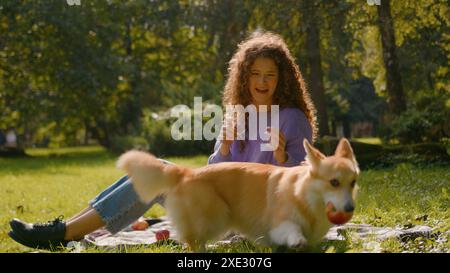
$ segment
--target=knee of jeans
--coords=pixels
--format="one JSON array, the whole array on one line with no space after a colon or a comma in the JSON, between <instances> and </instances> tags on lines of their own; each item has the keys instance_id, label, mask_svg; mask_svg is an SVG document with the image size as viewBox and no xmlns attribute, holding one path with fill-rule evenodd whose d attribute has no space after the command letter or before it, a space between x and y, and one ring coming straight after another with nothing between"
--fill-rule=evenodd
<instances>
[{"instance_id":1,"label":"knee of jeans","mask_svg":"<svg viewBox=\"0 0 450 273\"><path fill-rule=\"evenodd\" d=\"M125 176L123 176L95 197L87 203L92 207L95 203L96 203L100 201L100 200L108 195L116 189L121 186L129 180L129 178L126 174Z\"/></svg>"},{"instance_id":2,"label":"knee of jeans","mask_svg":"<svg viewBox=\"0 0 450 273\"><path fill-rule=\"evenodd\" d=\"M160 194L162 195L159 195L153 199L151 203L152 205L156 203L157 203L162 206L165 207L164 202L165 204L166 195L164 194Z\"/></svg>"},{"instance_id":3,"label":"knee of jeans","mask_svg":"<svg viewBox=\"0 0 450 273\"><path fill-rule=\"evenodd\" d=\"M113 234L118 232L125 228L131 224L144 214L152 206L149 204L145 204L137 200L129 206L119 211L114 215L109 217L105 217L105 221L104 219L106 229Z\"/></svg>"}]
</instances>

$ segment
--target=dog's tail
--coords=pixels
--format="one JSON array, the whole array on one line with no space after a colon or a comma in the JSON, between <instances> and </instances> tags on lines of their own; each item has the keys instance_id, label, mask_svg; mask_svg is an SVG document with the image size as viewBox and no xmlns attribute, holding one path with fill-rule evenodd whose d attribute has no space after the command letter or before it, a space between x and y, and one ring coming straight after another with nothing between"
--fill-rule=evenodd
<instances>
[{"instance_id":1,"label":"dog's tail","mask_svg":"<svg viewBox=\"0 0 450 273\"><path fill-rule=\"evenodd\" d=\"M131 178L133 186L140 199L145 203L149 203L151 201L157 196L165 192L177 184L180 179L180 168L173 165L164 164L152 155L148 153L140 151L132 150L121 155L117 162L117 167L126 171L129 177Z\"/></svg>"}]
</instances>

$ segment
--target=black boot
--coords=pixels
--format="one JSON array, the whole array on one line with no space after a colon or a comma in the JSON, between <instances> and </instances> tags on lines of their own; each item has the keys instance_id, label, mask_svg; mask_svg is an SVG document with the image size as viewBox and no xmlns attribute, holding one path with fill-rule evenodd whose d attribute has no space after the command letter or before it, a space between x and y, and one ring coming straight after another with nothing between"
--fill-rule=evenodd
<instances>
[{"instance_id":1,"label":"black boot","mask_svg":"<svg viewBox=\"0 0 450 273\"><path fill-rule=\"evenodd\" d=\"M18 219L14 219L10 221L10 225L12 229L8 234L12 239L19 243L32 248L55 250L59 247L65 247L69 241L64 240L65 233L66 229L66 225L64 221L62 221L63 217L61 216L46 223L40 223L32 224L26 223Z\"/></svg>"}]
</instances>

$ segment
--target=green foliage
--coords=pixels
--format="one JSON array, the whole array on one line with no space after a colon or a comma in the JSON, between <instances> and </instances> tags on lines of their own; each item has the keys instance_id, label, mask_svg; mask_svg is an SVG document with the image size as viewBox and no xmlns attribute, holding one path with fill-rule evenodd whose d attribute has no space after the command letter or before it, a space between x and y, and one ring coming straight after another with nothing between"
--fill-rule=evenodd
<instances>
[{"instance_id":1,"label":"green foliage","mask_svg":"<svg viewBox=\"0 0 450 273\"><path fill-rule=\"evenodd\" d=\"M358 160L364 167L375 168L382 168L396 166L406 162L413 165L413 166L422 167L432 164L438 166L448 166L450 163L450 157L444 145L439 143L419 143L421 144L404 145L382 146L381 151L374 153L363 153L359 155Z\"/></svg>"},{"instance_id":2,"label":"green foliage","mask_svg":"<svg viewBox=\"0 0 450 273\"><path fill-rule=\"evenodd\" d=\"M65 1L26 0L22 1L1 1L0 9L0 128L15 127L19 136L27 145L42 144L42 140L49 139L50 145L59 146L78 144L84 135L90 136L108 148L116 141L115 134L140 136L143 132L140 123L145 107L155 112L181 103L189 104L196 95L217 104L221 102L221 91L227 76L226 67L239 42L251 31L261 28L279 33L284 37L304 76L310 73L307 60L305 29L306 1L229 1L223 0L179 1L83 1L80 6L69 6ZM332 123L338 123L347 119L356 120L378 116L378 103L360 92L355 83L366 76L368 82L361 88L368 91L370 81L375 86L376 94L386 100L386 80L378 29L376 6L370 6L364 1L320 1L315 2L315 13L318 24L324 85ZM397 41L399 64L406 96L410 104L415 104L427 90L448 91L448 55L449 47L445 30L449 23L447 2L440 0L413 1L390 1ZM413 130L432 131L442 119L445 113L413 106L416 110L404 115L394 127L399 128L395 133L387 132L388 137L408 137ZM422 134L420 142L433 137ZM353 98L345 97L344 92L350 92ZM409 141L419 141L417 137Z\"/></svg>"},{"instance_id":3,"label":"green foliage","mask_svg":"<svg viewBox=\"0 0 450 273\"><path fill-rule=\"evenodd\" d=\"M385 132L385 140L396 139L402 143L438 142L444 138L450 136L450 124L448 118L450 115L450 107L446 103L449 97L449 94L442 94L438 96L425 96L421 98L407 110L395 119L389 126L384 128Z\"/></svg>"},{"instance_id":4,"label":"green foliage","mask_svg":"<svg viewBox=\"0 0 450 273\"><path fill-rule=\"evenodd\" d=\"M409 91L409 96L414 96L414 94L420 90L448 90L448 53L450 48L446 34L446 30L450 22L448 14L449 8L445 1L429 0L420 1L408 0L401 1L391 1L393 10L395 15L396 33L398 48L398 56L401 61L400 66L404 80L405 90Z\"/></svg>"},{"instance_id":5,"label":"green foliage","mask_svg":"<svg viewBox=\"0 0 450 273\"><path fill-rule=\"evenodd\" d=\"M429 164L448 166L450 163L450 156L446 148L445 144L439 143L424 143L405 145L387 145L366 143L353 139L349 139L359 165L360 169L379 168L393 167L406 162L415 166L425 166ZM339 141L337 138L331 137L324 137L315 142L316 147L327 155L333 155Z\"/></svg>"},{"instance_id":6,"label":"green foliage","mask_svg":"<svg viewBox=\"0 0 450 273\"><path fill-rule=\"evenodd\" d=\"M161 157L172 156L202 155L210 155L213 151L215 141L199 140L175 140L171 134L171 125L175 122L174 118L166 119L155 119L150 116L144 115L144 119L142 121L143 131L143 135L149 144L149 151L154 154ZM191 139L193 139L193 134L191 131ZM203 120L203 125L206 121L208 120Z\"/></svg>"},{"instance_id":7,"label":"green foliage","mask_svg":"<svg viewBox=\"0 0 450 273\"><path fill-rule=\"evenodd\" d=\"M120 154L129 150L135 149L140 150L144 150L144 151L148 150L149 146L149 145L146 139L142 137L132 136L114 136L111 141L111 143L110 150L116 154Z\"/></svg>"},{"instance_id":8,"label":"green foliage","mask_svg":"<svg viewBox=\"0 0 450 273\"><path fill-rule=\"evenodd\" d=\"M358 79L351 82L348 88L338 90L338 94L340 94L344 99L348 101L349 105L348 111L345 115L344 119L352 122L363 121L370 121L376 123L378 123L381 117L386 106L384 102L376 93L373 84L370 79L366 77L363 77Z\"/></svg>"},{"instance_id":9,"label":"green foliage","mask_svg":"<svg viewBox=\"0 0 450 273\"><path fill-rule=\"evenodd\" d=\"M331 116L331 120L333 124L342 123L345 136L350 137L350 123L357 122L371 122L375 128L375 134L386 108L386 102L376 93L375 88L372 82L369 78L363 76L363 77L353 80L344 88L340 87L336 92L330 89L327 93L327 108Z\"/></svg>"}]
</instances>

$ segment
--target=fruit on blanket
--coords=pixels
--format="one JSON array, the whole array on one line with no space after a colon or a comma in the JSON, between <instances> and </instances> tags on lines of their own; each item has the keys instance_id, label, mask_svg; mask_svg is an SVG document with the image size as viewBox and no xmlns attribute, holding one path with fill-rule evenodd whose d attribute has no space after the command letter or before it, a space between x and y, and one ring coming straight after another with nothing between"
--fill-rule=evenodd
<instances>
[{"instance_id":1,"label":"fruit on blanket","mask_svg":"<svg viewBox=\"0 0 450 273\"><path fill-rule=\"evenodd\" d=\"M140 218L132 224L132 229L135 230L146 230L149 226L148 222L143 218Z\"/></svg>"},{"instance_id":2,"label":"fruit on blanket","mask_svg":"<svg viewBox=\"0 0 450 273\"><path fill-rule=\"evenodd\" d=\"M328 220L332 223L337 225L341 225L344 224L350 220L353 214L354 213L349 213L337 211L332 202L328 202L327 205L326 211Z\"/></svg>"},{"instance_id":3,"label":"fruit on blanket","mask_svg":"<svg viewBox=\"0 0 450 273\"><path fill-rule=\"evenodd\" d=\"M169 239L170 235L170 234L169 230L163 229L165 230L160 230L155 233L155 234L157 241L160 241Z\"/></svg>"}]
</instances>

